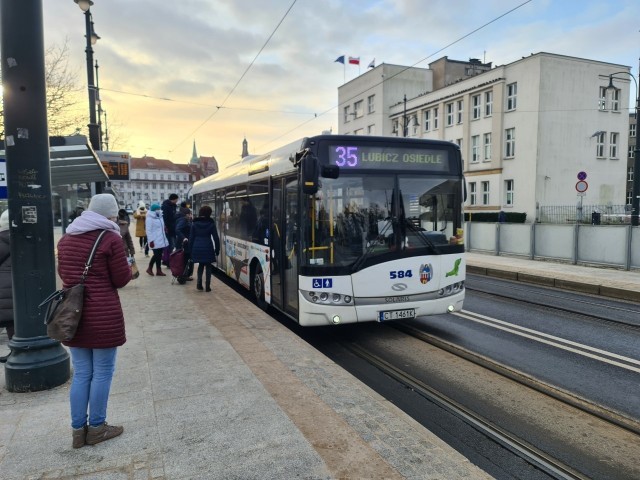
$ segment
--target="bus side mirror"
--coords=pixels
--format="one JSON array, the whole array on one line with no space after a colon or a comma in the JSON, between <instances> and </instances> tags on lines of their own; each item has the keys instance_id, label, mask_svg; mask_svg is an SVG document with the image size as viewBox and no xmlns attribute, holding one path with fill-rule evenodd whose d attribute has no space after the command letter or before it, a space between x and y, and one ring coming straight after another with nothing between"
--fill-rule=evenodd
<instances>
[{"instance_id":1,"label":"bus side mirror","mask_svg":"<svg viewBox=\"0 0 640 480\"><path fill-rule=\"evenodd\" d=\"M340 171L339 167L334 165L329 165L331 166L322 166L321 171L321 176L324 178L336 179L340 177L339 176Z\"/></svg>"},{"instance_id":2,"label":"bus side mirror","mask_svg":"<svg viewBox=\"0 0 640 480\"><path fill-rule=\"evenodd\" d=\"M463 202L466 202L467 200L467 187L466 180L463 175L463 182L462 180L463 186Z\"/></svg>"},{"instance_id":3,"label":"bus side mirror","mask_svg":"<svg viewBox=\"0 0 640 480\"><path fill-rule=\"evenodd\" d=\"M302 190L304 194L312 195L318 192L319 174L319 161L314 155L308 154L302 158L300 167L301 171L302 186Z\"/></svg>"}]
</instances>

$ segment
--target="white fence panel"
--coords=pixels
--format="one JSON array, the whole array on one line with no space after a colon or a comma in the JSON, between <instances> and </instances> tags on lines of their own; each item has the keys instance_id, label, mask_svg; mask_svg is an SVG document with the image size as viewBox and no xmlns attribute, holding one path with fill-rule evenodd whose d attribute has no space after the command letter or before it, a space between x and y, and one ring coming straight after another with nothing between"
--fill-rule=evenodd
<instances>
[{"instance_id":1,"label":"white fence panel","mask_svg":"<svg viewBox=\"0 0 640 480\"><path fill-rule=\"evenodd\" d=\"M578 232L578 262L611 264L624 267L626 263L626 239L628 230L626 226L580 226Z\"/></svg>"},{"instance_id":2,"label":"white fence panel","mask_svg":"<svg viewBox=\"0 0 640 480\"><path fill-rule=\"evenodd\" d=\"M500 224L500 245L499 243L500 253L523 255L530 256L531 244L531 224Z\"/></svg>"},{"instance_id":3,"label":"white fence panel","mask_svg":"<svg viewBox=\"0 0 640 480\"><path fill-rule=\"evenodd\" d=\"M640 227L632 227L631 244L631 268L640 268Z\"/></svg>"},{"instance_id":4,"label":"white fence panel","mask_svg":"<svg viewBox=\"0 0 640 480\"><path fill-rule=\"evenodd\" d=\"M469 240L469 248L472 250L482 250L495 252L496 246L496 233L497 231L495 223L476 222L476 223L471 222L467 223L469 233L470 231Z\"/></svg>"},{"instance_id":5,"label":"white fence panel","mask_svg":"<svg viewBox=\"0 0 640 480\"><path fill-rule=\"evenodd\" d=\"M561 259L572 261L574 254L574 225L548 224L537 224L535 228L535 250L534 255L538 256Z\"/></svg>"}]
</instances>

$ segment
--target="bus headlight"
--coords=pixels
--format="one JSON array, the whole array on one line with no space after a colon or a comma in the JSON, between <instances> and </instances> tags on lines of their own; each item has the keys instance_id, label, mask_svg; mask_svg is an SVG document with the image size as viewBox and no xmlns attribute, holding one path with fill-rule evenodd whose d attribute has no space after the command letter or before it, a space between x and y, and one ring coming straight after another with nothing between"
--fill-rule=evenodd
<instances>
[{"instance_id":1,"label":"bus headlight","mask_svg":"<svg viewBox=\"0 0 640 480\"><path fill-rule=\"evenodd\" d=\"M339 306L353 305L351 296L335 292L329 292L307 291L301 291L303 296L307 298L310 302L319 304Z\"/></svg>"},{"instance_id":2,"label":"bus headlight","mask_svg":"<svg viewBox=\"0 0 640 480\"><path fill-rule=\"evenodd\" d=\"M332 320L333 324L337 325L338 324L341 322L341 319L339 315L334 315L332 318Z\"/></svg>"}]
</instances>

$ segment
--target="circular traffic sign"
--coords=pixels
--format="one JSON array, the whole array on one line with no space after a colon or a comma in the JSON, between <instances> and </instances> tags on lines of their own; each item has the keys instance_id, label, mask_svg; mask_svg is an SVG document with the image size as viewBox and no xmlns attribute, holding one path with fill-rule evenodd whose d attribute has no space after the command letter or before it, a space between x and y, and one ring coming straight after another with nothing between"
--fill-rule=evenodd
<instances>
[{"instance_id":1,"label":"circular traffic sign","mask_svg":"<svg viewBox=\"0 0 640 480\"><path fill-rule=\"evenodd\" d=\"M576 191L580 193L586 192L588 188L588 183L585 181L581 181L578 181L575 186Z\"/></svg>"},{"instance_id":2,"label":"circular traffic sign","mask_svg":"<svg viewBox=\"0 0 640 480\"><path fill-rule=\"evenodd\" d=\"M582 181L586 180L587 176L587 173L583 171L580 171L577 175L578 180Z\"/></svg>"}]
</instances>

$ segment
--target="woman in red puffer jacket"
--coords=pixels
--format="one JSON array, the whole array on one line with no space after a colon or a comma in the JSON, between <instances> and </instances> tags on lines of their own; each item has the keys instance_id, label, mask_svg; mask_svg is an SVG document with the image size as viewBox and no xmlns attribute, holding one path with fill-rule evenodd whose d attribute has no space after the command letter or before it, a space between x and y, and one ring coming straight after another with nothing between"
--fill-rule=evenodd
<instances>
[{"instance_id":1,"label":"woman in red puffer jacket","mask_svg":"<svg viewBox=\"0 0 640 480\"><path fill-rule=\"evenodd\" d=\"M72 340L64 343L70 349L74 372L70 392L72 435L74 448L80 448L86 444L93 445L122 434L123 427L108 425L106 421L107 404L115 365L117 348L126 342L124 316L117 290L125 286L131 279L131 270L127 260L119 228L115 222L118 210L117 202L112 194L98 194L93 197L87 210L71 224L58 244L58 273L65 288L78 284L93 246L101 231L106 230L85 281L85 293L82 317L76 334Z\"/></svg>"}]
</instances>

